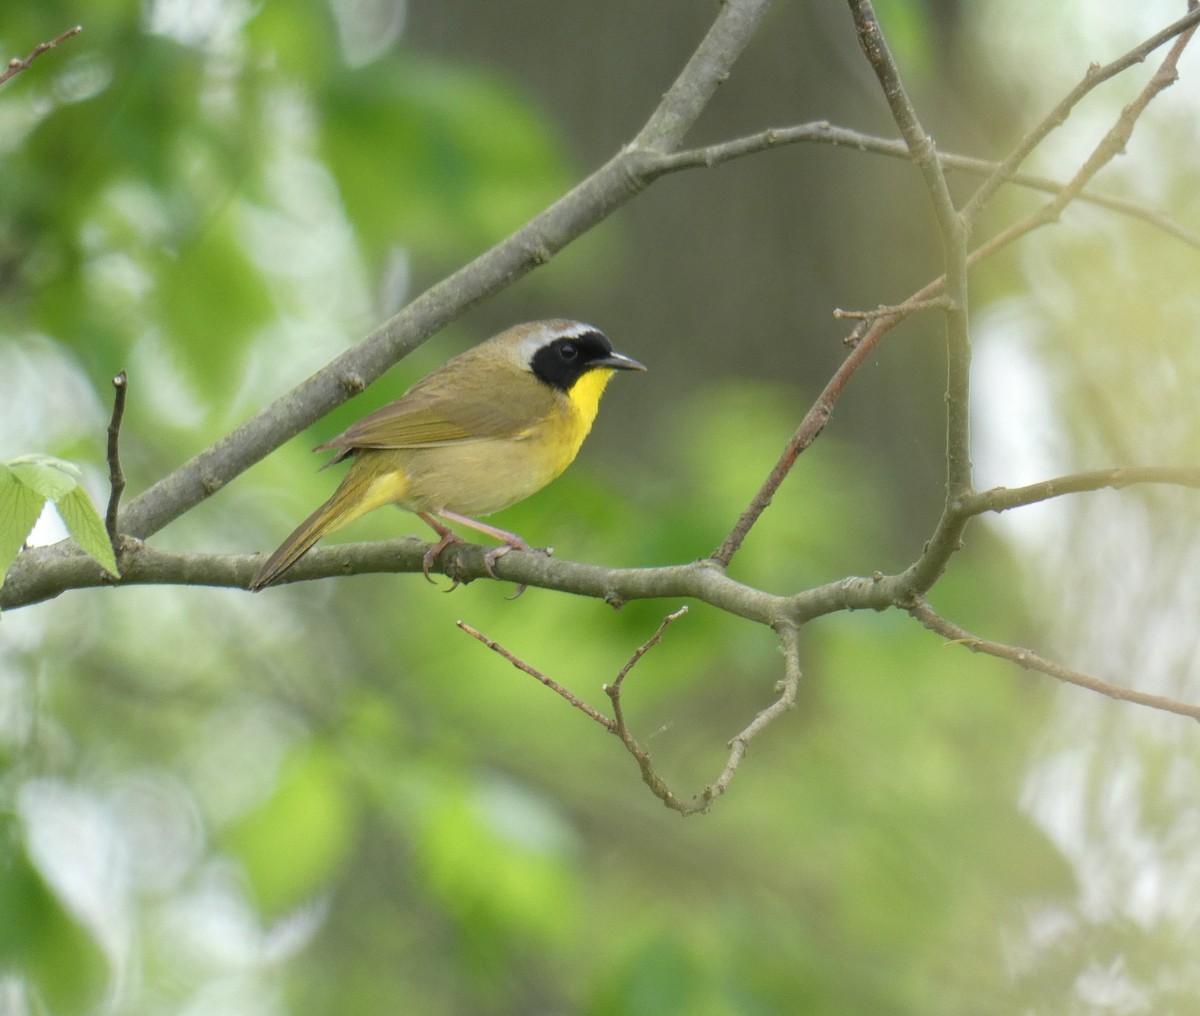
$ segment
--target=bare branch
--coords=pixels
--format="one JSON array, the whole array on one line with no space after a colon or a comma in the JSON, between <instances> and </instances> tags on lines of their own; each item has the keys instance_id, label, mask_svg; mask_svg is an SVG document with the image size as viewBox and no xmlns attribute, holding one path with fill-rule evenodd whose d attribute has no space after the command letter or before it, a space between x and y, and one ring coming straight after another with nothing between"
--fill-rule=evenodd
<instances>
[{"instance_id":1,"label":"bare branch","mask_svg":"<svg viewBox=\"0 0 1200 1016\"><path fill-rule=\"evenodd\" d=\"M895 318L900 319L922 311L933 309L947 309L953 305L946 296L940 296L927 300L897 305L882 305L872 310L858 311L835 308L832 315L836 319L851 319L869 323L884 318ZM848 345L855 345L858 340L852 336L842 340Z\"/></svg>"},{"instance_id":2,"label":"bare branch","mask_svg":"<svg viewBox=\"0 0 1200 1016\"><path fill-rule=\"evenodd\" d=\"M1149 54L1176 36L1190 36L1200 22L1200 10L1192 0L1189 12L1171 25L1150 37L1142 43L1103 67L1092 64L1076 87L1048 113L1045 118L1020 140L1013 150L993 171L963 208L964 218L969 222L974 220L982 208L1004 182L1012 178L1017 168L1051 131L1062 124L1076 105L1097 86L1146 59ZM1173 67L1177 56L1169 61ZM1182 38L1182 45L1186 45L1187 38Z\"/></svg>"},{"instance_id":3,"label":"bare branch","mask_svg":"<svg viewBox=\"0 0 1200 1016\"><path fill-rule=\"evenodd\" d=\"M804 450L820 435L846 385L874 348L911 309L919 307L944 292L944 276L930 282L895 307L896 313L876 320L866 331L856 327L849 340L852 350L815 401L788 442L772 470L712 558L727 566ZM1066 185L1058 185L1055 199L971 252L965 262L970 269L1036 228L1056 220L1063 207L1072 200L1079 199L1087 183L1101 167L1094 157L1103 149L1110 160L1117 152L1102 141L1080 172ZM945 511L927 552L909 571L920 576L919 587L926 590L944 566L949 554L958 544L961 533L952 511ZM1170 38L1186 31L1166 60L1172 81L1177 51L1186 43L1200 16L1194 11L1107 66L1101 73L1108 76L1135 63ZM1136 104L1122 113L1122 120L1128 120L1128 131L1151 97L1171 82L1161 68ZM804 132L805 140L818 140L827 131L819 124L795 129ZM834 143L856 143L849 136L834 138ZM1191 234L1183 230L1183 238L1192 243ZM955 429L961 433L966 429L964 421ZM958 491L959 496L968 492L969 487ZM969 464L969 455L961 461Z\"/></svg>"},{"instance_id":4,"label":"bare branch","mask_svg":"<svg viewBox=\"0 0 1200 1016\"><path fill-rule=\"evenodd\" d=\"M971 350L969 336L967 272L967 227L954 205L932 138L925 131L904 89L898 69L869 0L849 0L862 49L876 74L900 131L923 176L943 242L944 280L943 292L951 304L945 310L947 359L946 428L946 508L943 512L943 523L950 525L948 506L959 495L972 489L973 479L970 446L970 378ZM892 322L900 320L899 316L887 319Z\"/></svg>"},{"instance_id":5,"label":"bare branch","mask_svg":"<svg viewBox=\"0 0 1200 1016\"><path fill-rule=\"evenodd\" d=\"M798 629L790 624L779 624L777 628L785 658L785 677L777 684L777 698L772 704L759 712L751 722L729 742L730 755L717 780L689 800L681 799L657 770L650 754L628 728L622 703L622 688L626 677L647 652L659 643L667 628L686 614L689 609L685 606L665 617L654 634L634 652L613 681L603 687L613 706L614 718L605 716L553 679L544 674L461 620L456 622L457 626L510 662L516 668L533 677L618 738L638 765L644 783L665 806L686 816L707 811L728 788L745 756L749 743L777 718L794 707L802 672L799 664Z\"/></svg>"},{"instance_id":6,"label":"bare branch","mask_svg":"<svg viewBox=\"0 0 1200 1016\"><path fill-rule=\"evenodd\" d=\"M893 116L913 160L921 171L937 217L943 240L951 249L957 244L965 243L963 227L953 203L933 141L923 127L902 83L898 67L889 49L870 0L849 0L860 45L880 84Z\"/></svg>"},{"instance_id":7,"label":"bare branch","mask_svg":"<svg viewBox=\"0 0 1200 1016\"><path fill-rule=\"evenodd\" d=\"M0 85L29 68L36 59L44 53L55 48L63 42L81 33L83 29L81 25L75 25L48 42L44 42L37 45L25 59L13 58L8 62L6 70L0 74Z\"/></svg>"},{"instance_id":8,"label":"bare branch","mask_svg":"<svg viewBox=\"0 0 1200 1016\"><path fill-rule=\"evenodd\" d=\"M684 68L635 139L631 147L662 151L670 151L678 148L688 131L704 109L721 83L728 77L736 60L749 42L770 5L771 0L746 0L723 4L714 23Z\"/></svg>"},{"instance_id":9,"label":"bare branch","mask_svg":"<svg viewBox=\"0 0 1200 1016\"><path fill-rule=\"evenodd\" d=\"M724 142L656 156L646 169L657 175L698 168L712 168L734 160L777 148L804 143L826 144L911 161L912 156L904 140L880 137L833 125L825 120L787 127L773 128ZM1200 235L1161 211L1110 195L1084 190L1077 195L1075 200L1092 204L1147 223L1191 246L1200 248ZM939 150L935 155L944 170L986 176L996 173L1003 163ZM1063 182L1032 174L1013 173L1004 178L1004 183L1050 194L1059 194L1067 185Z\"/></svg>"},{"instance_id":10,"label":"bare branch","mask_svg":"<svg viewBox=\"0 0 1200 1016\"><path fill-rule=\"evenodd\" d=\"M638 648L618 673L611 686L606 686L605 691L613 697L608 687L614 688L619 698L619 689L625 678L632 669L648 651L660 642L667 628L688 613L688 607L685 605L665 617L654 634Z\"/></svg>"},{"instance_id":11,"label":"bare branch","mask_svg":"<svg viewBox=\"0 0 1200 1016\"><path fill-rule=\"evenodd\" d=\"M894 307L894 312L877 321L857 342L801 422L777 462L712 558L727 567L801 454L820 435L846 385L876 345L897 321L918 309L945 289L949 303L946 312L949 353L948 431L948 499L970 489L969 418L969 379L970 357L966 311L966 232L954 206L932 141L925 132L907 96L869 0L849 0L862 48L876 73L911 156L921 169L941 231L949 290L939 281Z\"/></svg>"},{"instance_id":12,"label":"bare branch","mask_svg":"<svg viewBox=\"0 0 1200 1016\"><path fill-rule=\"evenodd\" d=\"M1155 466L1151 467L1121 467L1067 475L1015 488L998 487L971 495L961 501L961 510L970 515L978 515L989 511L997 513L1066 495L1109 488L1120 489L1137 484L1161 484L1200 489L1200 468Z\"/></svg>"},{"instance_id":13,"label":"bare branch","mask_svg":"<svg viewBox=\"0 0 1200 1016\"><path fill-rule=\"evenodd\" d=\"M756 737L770 724L784 713L794 708L802 673L799 658L799 631L791 626L779 626L778 632L785 659L785 677L777 684L778 697L769 707L759 712L751 723L730 742L730 756L718 779L702 793L701 799L705 801L705 808L726 791L745 755L750 741Z\"/></svg>"},{"instance_id":14,"label":"bare branch","mask_svg":"<svg viewBox=\"0 0 1200 1016\"><path fill-rule=\"evenodd\" d=\"M511 663L514 667L531 676L556 693L593 720L612 732L615 728L615 722L602 714L580 699L559 683L525 662L498 643L484 635L462 620L456 620L456 626L479 641Z\"/></svg>"},{"instance_id":15,"label":"bare branch","mask_svg":"<svg viewBox=\"0 0 1200 1016\"><path fill-rule=\"evenodd\" d=\"M968 266L972 266L1036 228L1057 220L1063 208L1076 197L1101 168L1123 151L1139 118L1151 100L1176 79L1176 62L1193 35L1197 25L1194 21L1177 39L1158 69L1136 99L1124 108L1113 127L1107 132L1066 187L1047 204L975 249L967 259ZM903 574L910 589L922 593L927 592L945 568L950 558L961 546L962 532L968 517L960 511L961 500L975 493L965 486L953 494L921 555ZM890 321L881 321L874 328L890 328Z\"/></svg>"},{"instance_id":16,"label":"bare branch","mask_svg":"<svg viewBox=\"0 0 1200 1016\"><path fill-rule=\"evenodd\" d=\"M972 252L970 262L972 266L1039 226L1057 221L1062 212L1083 190L1101 169L1117 156L1124 153L1137 121L1153 99L1177 80L1177 61L1193 36L1200 21L1200 7L1180 21L1187 23L1154 75L1134 100L1125 107L1117 121L1096 146L1071 181L1044 206L1001 232Z\"/></svg>"},{"instance_id":17,"label":"bare branch","mask_svg":"<svg viewBox=\"0 0 1200 1016\"><path fill-rule=\"evenodd\" d=\"M1200 720L1200 707L1166 697L1120 687L1045 659L1029 650L980 638L939 615L922 599L917 599L907 607L908 611L928 629L968 648L973 652L980 652L1013 662L1026 669L1046 674L1060 681L1088 689L1116 700L1125 701L1155 709Z\"/></svg>"}]
</instances>

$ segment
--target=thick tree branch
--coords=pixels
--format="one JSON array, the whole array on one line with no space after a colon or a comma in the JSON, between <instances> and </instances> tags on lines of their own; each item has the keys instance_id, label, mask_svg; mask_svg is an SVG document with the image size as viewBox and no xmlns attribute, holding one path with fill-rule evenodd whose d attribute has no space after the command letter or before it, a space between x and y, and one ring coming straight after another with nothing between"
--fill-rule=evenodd
<instances>
[{"instance_id":1,"label":"thick tree branch","mask_svg":"<svg viewBox=\"0 0 1200 1016\"><path fill-rule=\"evenodd\" d=\"M752 38L772 0L743 0L723 3L713 25L633 142L631 147L666 152L677 149L718 88L730 74L734 64Z\"/></svg>"},{"instance_id":2,"label":"thick tree branch","mask_svg":"<svg viewBox=\"0 0 1200 1016\"><path fill-rule=\"evenodd\" d=\"M548 260L642 190L652 178L645 172L646 145L663 152L676 147L743 49L769 5L769 0L727 0L700 46L632 144L508 238L434 286L353 347L206 450L152 486L126 508L121 517L121 531L143 539L154 534L315 421L363 389L455 317Z\"/></svg>"},{"instance_id":3,"label":"thick tree branch","mask_svg":"<svg viewBox=\"0 0 1200 1016\"><path fill-rule=\"evenodd\" d=\"M823 124L803 125L692 150L674 150L748 39L767 4L762 0L729 0L697 54L633 144L503 243L430 290L372 335L221 441L150 489L120 516L124 532L153 533L376 377L455 314L539 264L659 177L682 169L708 166L787 143L810 141L845 144L911 159L922 171L945 243L948 286L937 279L900 304L863 315L855 345L802 422L777 466L713 560L645 569L607 569L527 553L510 553L495 565L501 579L603 599L614 606L639 598L688 597L773 628L783 645L788 667L777 699L731 742L729 762L716 781L689 802L662 798L678 810L704 810L728 785L752 737L793 704L800 675L796 633L809 620L837 611L902 607L942 634L1115 698L1195 716L1196 708L1167 699L1116 688L1017 649L979 639L936 615L922 599L960 546L962 531L972 517L1083 491L1147 482L1200 487L1200 469L1133 467L1066 476L1019 488L972 491L966 422L969 346L966 329L966 270L1017 238L1053 220L1070 201L1088 199L1085 189L1101 167L1122 150L1147 103L1174 80L1176 60L1200 19L1196 11L1101 71L1091 71L1080 88L1087 91L1110 70L1176 35L1176 43L1141 95L1129 106L1073 179L1062 185L1013 174L1019 160L995 165L937 153L913 111L867 0L850 0L864 43L906 142L872 139ZM950 361L947 498L936 531L919 559L901 574L847 578L782 597L731 580L723 569L803 449L819 434L851 376L898 319L931 307L947 312ZM1054 200L966 256L965 228L949 197L943 173L954 167L1052 191ZM259 563L256 556L166 554L133 540L122 546L123 584L171 583L245 587ZM68 589L112 584L97 564L68 544L23 553L0 592L0 608L38 602ZM284 581L375 572L418 571L426 545L412 538L380 543L316 548ZM619 698L627 668L608 689L616 719L591 710L591 717L622 737L653 789L652 768L625 726ZM441 564L456 579L466 582L485 575L484 548L465 545L449 548ZM1153 214L1092 194L1091 199L1154 221ZM1194 245L1197 238L1176 225L1173 232ZM120 418L115 410L110 435L114 442Z\"/></svg>"}]
</instances>

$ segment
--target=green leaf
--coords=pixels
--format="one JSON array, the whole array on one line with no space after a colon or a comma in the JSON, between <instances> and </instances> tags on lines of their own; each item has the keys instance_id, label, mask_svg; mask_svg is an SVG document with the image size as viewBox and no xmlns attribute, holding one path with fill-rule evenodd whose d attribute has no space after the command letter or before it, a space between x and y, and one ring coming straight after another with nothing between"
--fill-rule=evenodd
<instances>
[{"instance_id":1,"label":"green leaf","mask_svg":"<svg viewBox=\"0 0 1200 1016\"><path fill-rule=\"evenodd\" d=\"M7 465L23 484L47 500L57 501L68 494L79 485L81 478L80 470L72 464L49 456L39 455L27 455L10 461Z\"/></svg>"},{"instance_id":2,"label":"green leaf","mask_svg":"<svg viewBox=\"0 0 1200 1016\"><path fill-rule=\"evenodd\" d=\"M9 461L5 470L10 482L0 488L0 564L5 572L15 558L47 500L53 501L70 534L84 551L115 577L120 578L113 549L103 522L81 483L81 472L72 463L45 455L28 455ZM13 511L6 508L8 498L15 504Z\"/></svg>"},{"instance_id":3,"label":"green leaf","mask_svg":"<svg viewBox=\"0 0 1200 1016\"><path fill-rule=\"evenodd\" d=\"M79 486L56 502L56 507L70 534L82 549L115 578L120 577L114 552L104 523L83 487Z\"/></svg>"},{"instance_id":4,"label":"green leaf","mask_svg":"<svg viewBox=\"0 0 1200 1016\"><path fill-rule=\"evenodd\" d=\"M0 465L0 585L41 513L46 499L31 489L8 466Z\"/></svg>"}]
</instances>

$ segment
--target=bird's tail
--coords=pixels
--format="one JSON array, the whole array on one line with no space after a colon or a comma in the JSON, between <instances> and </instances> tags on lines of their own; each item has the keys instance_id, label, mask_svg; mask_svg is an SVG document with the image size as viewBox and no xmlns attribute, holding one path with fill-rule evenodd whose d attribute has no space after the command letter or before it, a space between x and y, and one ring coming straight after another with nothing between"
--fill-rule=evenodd
<instances>
[{"instance_id":1,"label":"bird's tail","mask_svg":"<svg viewBox=\"0 0 1200 1016\"><path fill-rule=\"evenodd\" d=\"M353 472L348 474L333 495L298 526L283 542L265 562L250 582L248 588L252 591L257 591L274 582L289 569L323 537L363 514L363 484Z\"/></svg>"}]
</instances>

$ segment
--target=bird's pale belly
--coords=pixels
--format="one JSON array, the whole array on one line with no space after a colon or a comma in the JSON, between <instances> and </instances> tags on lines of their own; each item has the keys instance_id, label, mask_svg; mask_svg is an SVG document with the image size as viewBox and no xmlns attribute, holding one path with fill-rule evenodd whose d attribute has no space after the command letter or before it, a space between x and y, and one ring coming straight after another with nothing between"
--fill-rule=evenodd
<instances>
[{"instance_id":1,"label":"bird's pale belly","mask_svg":"<svg viewBox=\"0 0 1200 1016\"><path fill-rule=\"evenodd\" d=\"M548 449L544 440L537 446L528 438L490 439L426 448L358 451L354 467L375 473L370 500L378 504L391 502L412 511L433 513L445 509L467 516L483 516L499 511L535 493L562 473L576 455L583 436L577 441L553 442Z\"/></svg>"}]
</instances>

